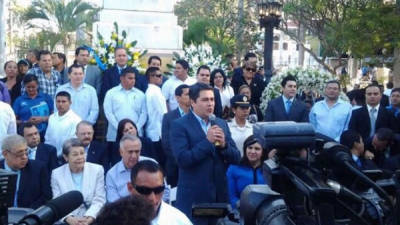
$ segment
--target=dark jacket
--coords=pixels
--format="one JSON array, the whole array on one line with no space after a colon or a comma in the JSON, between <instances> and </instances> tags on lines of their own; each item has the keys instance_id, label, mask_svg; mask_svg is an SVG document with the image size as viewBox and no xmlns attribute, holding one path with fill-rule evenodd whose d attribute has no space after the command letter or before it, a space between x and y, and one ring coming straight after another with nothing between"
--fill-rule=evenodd
<instances>
[{"instance_id":1,"label":"dark jacket","mask_svg":"<svg viewBox=\"0 0 400 225\"><path fill-rule=\"evenodd\" d=\"M280 96L268 102L268 105L265 113L264 120L268 122L283 121L306 122L310 121L309 120L308 116L309 112L307 109L306 105L301 101L297 99L294 99L290 109L289 114L286 113L285 107L284 105L282 96Z\"/></svg>"}]
</instances>

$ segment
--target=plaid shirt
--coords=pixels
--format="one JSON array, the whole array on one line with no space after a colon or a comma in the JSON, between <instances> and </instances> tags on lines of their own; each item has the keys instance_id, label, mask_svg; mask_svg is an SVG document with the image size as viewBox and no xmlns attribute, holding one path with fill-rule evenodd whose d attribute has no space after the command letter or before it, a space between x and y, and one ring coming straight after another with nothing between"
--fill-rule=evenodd
<instances>
[{"instance_id":1,"label":"plaid shirt","mask_svg":"<svg viewBox=\"0 0 400 225\"><path fill-rule=\"evenodd\" d=\"M39 91L43 93L45 93L49 95L54 99L56 92L57 89L60 84L60 77L61 77L59 72L53 69L51 71L51 75L49 79L46 76L43 72L40 67L34 67L27 72L27 74L33 74L37 76L39 84ZM22 93L25 93L25 88L23 85L22 89Z\"/></svg>"}]
</instances>

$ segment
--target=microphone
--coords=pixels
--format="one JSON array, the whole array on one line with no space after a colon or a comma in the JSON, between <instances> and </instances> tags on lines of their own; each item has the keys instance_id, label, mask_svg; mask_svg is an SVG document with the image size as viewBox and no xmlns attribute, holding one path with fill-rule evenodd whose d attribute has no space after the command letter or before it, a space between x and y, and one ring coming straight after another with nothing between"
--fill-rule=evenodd
<instances>
[{"instance_id":1,"label":"microphone","mask_svg":"<svg viewBox=\"0 0 400 225\"><path fill-rule=\"evenodd\" d=\"M80 206L83 202L83 197L80 191L70 191L56 198L51 200L46 204L37 209L31 213L27 215L18 222L18 225L50 225L67 215L74 210Z\"/></svg>"},{"instance_id":2,"label":"microphone","mask_svg":"<svg viewBox=\"0 0 400 225\"><path fill-rule=\"evenodd\" d=\"M215 114L210 114L209 117L209 121L211 124L211 126L215 125L216 118ZM213 144L217 147L218 147L222 144L218 141L217 141Z\"/></svg>"},{"instance_id":3,"label":"microphone","mask_svg":"<svg viewBox=\"0 0 400 225\"><path fill-rule=\"evenodd\" d=\"M257 122L258 122L258 118L256 114L250 114L248 117L248 121L253 124Z\"/></svg>"},{"instance_id":4,"label":"microphone","mask_svg":"<svg viewBox=\"0 0 400 225\"><path fill-rule=\"evenodd\" d=\"M353 192L337 182L332 180L328 180L327 183L335 192L337 194L340 196L342 196L356 201L361 204L363 204L363 199L359 196Z\"/></svg>"}]
</instances>

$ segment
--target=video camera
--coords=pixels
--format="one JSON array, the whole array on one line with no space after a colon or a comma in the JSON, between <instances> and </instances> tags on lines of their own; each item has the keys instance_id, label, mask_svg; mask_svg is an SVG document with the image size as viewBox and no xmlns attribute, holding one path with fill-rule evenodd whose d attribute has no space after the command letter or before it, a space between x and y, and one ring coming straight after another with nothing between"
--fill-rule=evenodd
<instances>
[{"instance_id":1,"label":"video camera","mask_svg":"<svg viewBox=\"0 0 400 225\"><path fill-rule=\"evenodd\" d=\"M400 198L399 174L394 174L382 180L382 171L360 171L354 162L348 148L335 142L331 138L315 133L313 127L308 123L282 122L264 122L255 124L253 131L254 135L265 139L266 149L276 149L276 156L264 162L263 169L264 176L269 185L250 185L242 192L240 202L240 219L235 222L246 225L254 224L267 225L334 225L338 224L359 225L371 225L375 224L392 225L399 224L400 209L398 201L392 201ZM347 174L351 179L353 185L341 184L343 174ZM229 218L234 218L229 210L225 210L223 216L229 215ZM193 207L194 215L197 208ZM202 208L206 208L203 203Z\"/></svg>"}]
</instances>

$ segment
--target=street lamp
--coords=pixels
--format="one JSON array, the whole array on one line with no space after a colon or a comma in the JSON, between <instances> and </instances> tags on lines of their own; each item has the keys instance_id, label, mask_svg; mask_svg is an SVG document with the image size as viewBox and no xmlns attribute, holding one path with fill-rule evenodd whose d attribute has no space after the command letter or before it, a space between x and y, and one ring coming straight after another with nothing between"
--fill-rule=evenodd
<instances>
[{"instance_id":1,"label":"street lamp","mask_svg":"<svg viewBox=\"0 0 400 225\"><path fill-rule=\"evenodd\" d=\"M264 38L264 67L266 82L269 83L272 75L272 63L273 41L273 31L274 27L278 27L281 19L282 11L282 4L273 0L259 0L257 6L258 4L258 8L260 19L260 26L265 29Z\"/></svg>"}]
</instances>

